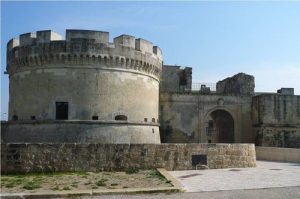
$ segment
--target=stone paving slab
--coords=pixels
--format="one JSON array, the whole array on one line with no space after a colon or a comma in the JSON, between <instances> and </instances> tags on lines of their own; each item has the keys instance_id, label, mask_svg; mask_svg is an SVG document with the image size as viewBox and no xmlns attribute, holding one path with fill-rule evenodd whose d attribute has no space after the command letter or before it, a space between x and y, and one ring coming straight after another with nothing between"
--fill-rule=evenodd
<instances>
[{"instance_id":1,"label":"stone paving slab","mask_svg":"<svg viewBox=\"0 0 300 199\"><path fill-rule=\"evenodd\" d=\"M253 168L224 169L204 170L195 170L173 171L168 172L172 175L183 185L184 189L188 192L218 191L227 190L254 189L258 189L280 187L289 187L300 186L300 164L298 163L266 162L268 161L257 161L257 167Z\"/></svg>"}]
</instances>

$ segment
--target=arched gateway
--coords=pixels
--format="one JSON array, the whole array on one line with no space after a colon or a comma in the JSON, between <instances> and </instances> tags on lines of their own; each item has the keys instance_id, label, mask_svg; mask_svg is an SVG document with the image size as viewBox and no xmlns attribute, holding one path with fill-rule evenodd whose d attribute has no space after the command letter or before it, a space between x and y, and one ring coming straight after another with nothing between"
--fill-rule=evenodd
<instances>
[{"instance_id":1,"label":"arched gateway","mask_svg":"<svg viewBox=\"0 0 300 199\"><path fill-rule=\"evenodd\" d=\"M207 142L212 143L234 143L235 141L235 128L234 119L231 114L227 111L222 109L217 109L208 113L206 121L207 125L205 131L206 129Z\"/></svg>"}]
</instances>

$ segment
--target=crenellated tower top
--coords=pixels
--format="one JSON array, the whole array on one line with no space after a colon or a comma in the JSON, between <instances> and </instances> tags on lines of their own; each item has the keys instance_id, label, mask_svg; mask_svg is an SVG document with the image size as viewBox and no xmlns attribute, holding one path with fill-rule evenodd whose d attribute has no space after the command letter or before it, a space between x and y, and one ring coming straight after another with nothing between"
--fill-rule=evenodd
<instances>
[{"instance_id":1,"label":"crenellated tower top","mask_svg":"<svg viewBox=\"0 0 300 199\"><path fill-rule=\"evenodd\" d=\"M84 30L76 30L70 29L66 31L66 38L64 41L61 35L51 30L46 30L23 34L16 38L10 40L7 45L7 71L9 75L22 71L35 68L56 67L63 65L63 67L90 67L113 68L117 68L121 70L130 70L147 74L157 79L159 79L161 73L163 56L159 47L155 46L149 41L142 39L137 39L133 36L127 35L121 35L113 39L112 43L109 42L109 33L104 31Z\"/></svg>"}]
</instances>

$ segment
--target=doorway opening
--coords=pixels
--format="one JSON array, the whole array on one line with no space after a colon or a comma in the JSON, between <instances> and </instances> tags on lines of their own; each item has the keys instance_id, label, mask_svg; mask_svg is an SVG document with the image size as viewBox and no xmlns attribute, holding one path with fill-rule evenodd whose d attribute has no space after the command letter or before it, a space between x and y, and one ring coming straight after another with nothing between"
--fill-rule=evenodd
<instances>
[{"instance_id":1,"label":"doorway opening","mask_svg":"<svg viewBox=\"0 0 300 199\"><path fill-rule=\"evenodd\" d=\"M216 143L234 143L234 120L230 113L224 110L214 110L210 115L210 119L208 123L207 132L208 141Z\"/></svg>"}]
</instances>

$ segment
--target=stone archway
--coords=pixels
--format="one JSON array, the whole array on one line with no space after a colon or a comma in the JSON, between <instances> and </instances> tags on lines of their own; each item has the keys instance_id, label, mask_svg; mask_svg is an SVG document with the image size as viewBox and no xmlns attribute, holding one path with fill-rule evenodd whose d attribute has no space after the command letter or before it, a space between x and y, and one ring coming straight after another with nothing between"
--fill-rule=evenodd
<instances>
[{"instance_id":1,"label":"stone archway","mask_svg":"<svg viewBox=\"0 0 300 199\"><path fill-rule=\"evenodd\" d=\"M234 135L235 129L235 123L234 119L231 114L227 111L222 109L218 109L213 111L208 115L208 119L206 131L207 137L208 142L219 143L234 143L235 141L235 133Z\"/></svg>"}]
</instances>

